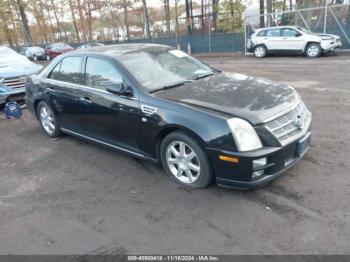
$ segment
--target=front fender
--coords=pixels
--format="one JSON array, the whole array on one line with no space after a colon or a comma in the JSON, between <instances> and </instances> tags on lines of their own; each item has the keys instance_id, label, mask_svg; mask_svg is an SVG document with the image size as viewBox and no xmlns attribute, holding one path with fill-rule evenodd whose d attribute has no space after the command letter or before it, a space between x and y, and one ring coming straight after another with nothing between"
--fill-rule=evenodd
<instances>
[{"instance_id":1,"label":"front fender","mask_svg":"<svg viewBox=\"0 0 350 262\"><path fill-rule=\"evenodd\" d=\"M142 113L139 135L139 145L146 154L156 157L157 145L167 134L176 130L181 130L198 140L203 147L212 148L216 148L229 151L235 151L237 150L229 128L225 118L205 111L195 109L191 107L179 104L174 104L174 106L167 106L159 108L156 114L149 116Z\"/></svg>"}]
</instances>

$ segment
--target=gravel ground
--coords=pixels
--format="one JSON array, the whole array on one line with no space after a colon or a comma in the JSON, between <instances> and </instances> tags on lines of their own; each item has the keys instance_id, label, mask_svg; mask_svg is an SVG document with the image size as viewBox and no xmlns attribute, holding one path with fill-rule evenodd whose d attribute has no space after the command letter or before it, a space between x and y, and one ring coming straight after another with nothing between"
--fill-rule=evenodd
<instances>
[{"instance_id":1,"label":"gravel ground","mask_svg":"<svg viewBox=\"0 0 350 262\"><path fill-rule=\"evenodd\" d=\"M350 55L341 54L312 60L300 57L274 57L258 60L252 57L218 57L202 58L215 67L223 70L251 74L287 83L296 87L313 114L313 135L311 148L305 158L278 180L259 190L247 192L225 189L213 186L205 190L191 190L172 182L158 166L67 136L52 141L45 136L32 116L26 110L22 119L15 121L0 120L0 254L170 254L350 254L350 180L349 176L350 128L350 94L349 81Z\"/></svg>"}]
</instances>

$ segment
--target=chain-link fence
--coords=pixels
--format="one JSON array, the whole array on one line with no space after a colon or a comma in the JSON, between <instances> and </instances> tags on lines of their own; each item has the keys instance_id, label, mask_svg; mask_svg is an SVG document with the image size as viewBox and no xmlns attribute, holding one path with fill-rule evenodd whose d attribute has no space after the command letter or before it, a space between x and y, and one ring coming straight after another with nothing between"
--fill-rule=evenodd
<instances>
[{"instance_id":1,"label":"chain-link fence","mask_svg":"<svg viewBox=\"0 0 350 262\"><path fill-rule=\"evenodd\" d=\"M259 16L249 16L245 17L245 43L257 28L266 27L281 26L286 25L303 27L315 33L334 34L340 36L343 44L342 49L350 49L350 4L328 5L327 3L321 7L316 7L291 11L277 12Z\"/></svg>"},{"instance_id":2,"label":"chain-link fence","mask_svg":"<svg viewBox=\"0 0 350 262\"><path fill-rule=\"evenodd\" d=\"M140 43L148 42L169 45L187 51L194 53L228 52L244 52L244 34L243 19L242 15L227 13L219 13L215 14L203 14L194 15L190 18L186 17L180 15L176 23L171 22L169 33L165 24L164 24L156 30L153 27L151 39L146 38L130 39L124 42Z\"/></svg>"}]
</instances>

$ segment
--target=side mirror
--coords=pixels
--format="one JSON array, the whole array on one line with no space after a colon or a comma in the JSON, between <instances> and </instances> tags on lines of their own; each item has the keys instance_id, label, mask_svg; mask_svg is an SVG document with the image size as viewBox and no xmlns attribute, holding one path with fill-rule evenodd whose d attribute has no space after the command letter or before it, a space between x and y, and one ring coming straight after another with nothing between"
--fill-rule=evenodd
<instances>
[{"instance_id":1,"label":"side mirror","mask_svg":"<svg viewBox=\"0 0 350 262\"><path fill-rule=\"evenodd\" d=\"M107 91L114 94L121 95L123 90L123 83L121 82L119 83L111 83L107 84Z\"/></svg>"},{"instance_id":2,"label":"side mirror","mask_svg":"<svg viewBox=\"0 0 350 262\"><path fill-rule=\"evenodd\" d=\"M113 83L107 84L107 91L114 94L121 96L131 97L133 96L133 92L131 88L125 87L122 82L118 83Z\"/></svg>"},{"instance_id":3,"label":"side mirror","mask_svg":"<svg viewBox=\"0 0 350 262\"><path fill-rule=\"evenodd\" d=\"M298 34L297 32L295 36L298 37L302 36L302 33L298 32Z\"/></svg>"}]
</instances>

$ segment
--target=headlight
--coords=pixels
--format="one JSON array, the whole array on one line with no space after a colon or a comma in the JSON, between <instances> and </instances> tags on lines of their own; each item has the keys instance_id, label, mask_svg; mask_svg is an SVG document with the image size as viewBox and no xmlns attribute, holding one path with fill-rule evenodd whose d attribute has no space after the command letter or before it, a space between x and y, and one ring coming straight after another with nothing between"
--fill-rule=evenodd
<instances>
[{"instance_id":1,"label":"headlight","mask_svg":"<svg viewBox=\"0 0 350 262\"><path fill-rule=\"evenodd\" d=\"M25 76L21 76L19 77L19 81L20 81L24 83L26 82L26 78L28 77Z\"/></svg>"},{"instance_id":2,"label":"headlight","mask_svg":"<svg viewBox=\"0 0 350 262\"><path fill-rule=\"evenodd\" d=\"M262 144L259 138L251 124L244 120L239 118L231 118L233 119L228 119L227 122L233 136L237 146L237 149L242 152L245 151L249 151L257 149L262 148Z\"/></svg>"}]
</instances>

